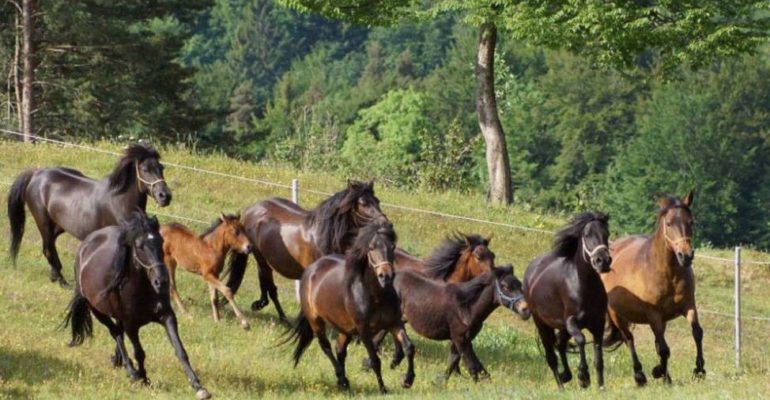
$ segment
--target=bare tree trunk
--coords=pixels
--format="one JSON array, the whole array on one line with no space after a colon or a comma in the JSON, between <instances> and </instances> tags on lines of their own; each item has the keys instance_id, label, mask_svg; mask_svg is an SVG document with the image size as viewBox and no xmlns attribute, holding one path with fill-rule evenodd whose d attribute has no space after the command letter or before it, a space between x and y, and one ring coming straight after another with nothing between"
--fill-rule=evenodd
<instances>
[{"instance_id":1,"label":"bare tree trunk","mask_svg":"<svg viewBox=\"0 0 770 400\"><path fill-rule=\"evenodd\" d=\"M513 195L512 190L510 165L504 133L499 119L495 97L494 80L494 61L497 30L495 24L490 22L485 22L480 27L477 54L477 62L475 70L477 88L476 109L480 128L486 144L486 158L489 176L489 200L494 203L511 204Z\"/></svg>"},{"instance_id":2,"label":"bare tree trunk","mask_svg":"<svg viewBox=\"0 0 770 400\"><path fill-rule=\"evenodd\" d=\"M34 73L35 68L34 61L35 51L33 43L34 23L36 8L36 0L23 0L22 7L22 45L23 67L22 97L21 102L22 125L21 128L25 142L31 142L34 134L32 114L33 106L33 95Z\"/></svg>"},{"instance_id":3,"label":"bare tree trunk","mask_svg":"<svg viewBox=\"0 0 770 400\"><path fill-rule=\"evenodd\" d=\"M13 73L15 101L15 109L18 122L17 129L21 131L23 123L21 111L21 86L19 74L20 64L20 54L19 15L17 14L15 21L15 46L13 68Z\"/></svg>"}]
</instances>

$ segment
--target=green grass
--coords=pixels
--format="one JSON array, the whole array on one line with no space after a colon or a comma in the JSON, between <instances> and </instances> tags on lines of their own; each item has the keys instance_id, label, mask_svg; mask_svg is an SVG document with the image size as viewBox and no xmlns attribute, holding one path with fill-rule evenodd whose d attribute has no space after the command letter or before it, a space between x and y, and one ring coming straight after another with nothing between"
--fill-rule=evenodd
<instances>
[{"instance_id":1,"label":"green grass","mask_svg":"<svg viewBox=\"0 0 770 400\"><path fill-rule=\"evenodd\" d=\"M193 394L160 326L151 325L142 330L151 387L131 383L122 369L113 369L108 361L114 345L105 328L96 323L94 339L77 348L67 348L68 332L57 329L72 293L48 282L48 266L40 250L40 237L29 217L17 268L10 266L6 242L0 245L0 398L192 398ZM217 399L264 398L378 397L374 375L360 370L364 347L352 344L348 359L348 374L352 387L350 394L337 391L331 365L314 342L296 369L291 368L291 347L278 345L285 327L279 323L272 305L258 313L246 311L253 329L241 331L229 307L221 323L212 322L205 284L198 277L179 272L179 289L194 318L180 317L180 332L192 363L203 383ZM450 398L590 398L598 395L595 387L581 391L573 381L560 394L542 357L531 321L522 321L505 310L497 310L474 344L493 379L476 385L466 377L451 379L446 385L440 381L448 355L446 343L431 342L411 335L417 347L415 387L405 391L398 384L405 369L383 371L390 398L425 397ZM710 314L702 314L707 375L703 380L692 379L695 351L685 319L670 322L667 337L672 353L670 368L674 383L670 388L655 380L640 390L633 385L629 356L624 348L605 355L606 389L603 396L641 398L681 397L716 398L756 398L770 394L770 360L765 356L770 322L744 321L744 372L736 374L732 349L732 319ZM385 211L398 229L400 246L418 254L426 254L445 235L456 230L494 236L492 247L499 263L512 262L521 276L528 260L549 247L550 236L494 226L417 214L385 207ZM211 221L222 211L233 212L268 196L289 196L289 190L250 183L168 167L165 174L175 196L171 206L159 210L152 202L147 210ZM520 225L554 229L565 221L559 216L541 216L516 208L490 207L480 195L452 193L419 193L400 191L378 184L376 191L383 202L440 211ZM65 165L75 167L92 176L105 176L114 165L114 156L42 144L30 146L0 141L0 185L4 193L18 172L30 167ZM340 177L300 172L283 167L236 162L222 156L199 156L173 147L162 152L165 161L286 184L298 176L301 188L332 192L345 185ZM696 257L697 297L702 310L732 312L732 266L728 263L715 263ZM770 267L748 266L744 267L744 314L770 316L770 303L764 291L770 281ZM647 375L656 362L652 337L645 325L635 328L640 356ZM255 270L250 268L237 300L244 310L258 296ZM71 266L77 241L65 235L58 240L67 279L72 280ZM279 293L290 316L297 312L292 282L278 277ZM324 197L302 192L301 204L311 208ZM769 260L769 255L746 251L744 259ZM699 253L730 258L730 250L710 250ZM118 151L118 144L96 143L101 148ZM1 217L0 230L8 232L7 217ZM384 366L389 364L390 348L383 357ZM204 226L187 223L196 231ZM574 370L576 355L570 358ZM162 216L162 223L173 220ZM0 206L6 207L4 194Z\"/></svg>"}]
</instances>

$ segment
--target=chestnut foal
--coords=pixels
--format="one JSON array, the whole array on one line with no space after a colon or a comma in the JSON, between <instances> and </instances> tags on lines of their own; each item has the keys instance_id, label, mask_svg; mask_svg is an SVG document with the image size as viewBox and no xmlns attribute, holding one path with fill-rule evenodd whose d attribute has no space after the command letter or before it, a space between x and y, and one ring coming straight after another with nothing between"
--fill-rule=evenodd
<instances>
[{"instance_id":1,"label":"chestnut foal","mask_svg":"<svg viewBox=\"0 0 770 400\"><path fill-rule=\"evenodd\" d=\"M251 245L240 221L240 216L221 214L211 227L198 236L181 224L176 223L166 224L161 227L160 232L163 238L164 263L168 266L170 278L170 292L180 310L189 315L188 311L184 307L176 289L175 274L176 267L179 266L188 271L202 276L208 285L214 320L219 322L219 313L216 293L218 289L229 302L244 329L249 329L249 325L240 309L234 301L232 291L218 279L223 268L225 257L230 249L247 255L251 250Z\"/></svg>"}]
</instances>

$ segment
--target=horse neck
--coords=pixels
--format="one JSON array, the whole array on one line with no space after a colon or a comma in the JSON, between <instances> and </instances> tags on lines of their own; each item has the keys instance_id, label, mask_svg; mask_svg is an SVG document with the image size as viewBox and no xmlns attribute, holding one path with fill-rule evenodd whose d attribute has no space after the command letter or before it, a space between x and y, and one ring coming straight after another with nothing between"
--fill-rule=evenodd
<instances>
[{"instance_id":1,"label":"horse neck","mask_svg":"<svg viewBox=\"0 0 770 400\"><path fill-rule=\"evenodd\" d=\"M468 308L472 321L474 324L478 321L484 321L499 305L495 298L495 291L494 278L493 274L489 273L489 277L485 281L484 287L480 288L481 292L473 303Z\"/></svg>"},{"instance_id":2,"label":"horse neck","mask_svg":"<svg viewBox=\"0 0 770 400\"><path fill-rule=\"evenodd\" d=\"M127 216L138 208L142 211L146 211L147 199L147 194L140 191L137 182L137 178L135 173L131 173L129 179L130 183L128 188L125 192L117 194L113 196L113 204L118 204L122 209L123 213ZM109 178L105 178L104 183L107 188L109 188Z\"/></svg>"},{"instance_id":3,"label":"horse neck","mask_svg":"<svg viewBox=\"0 0 770 400\"><path fill-rule=\"evenodd\" d=\"M452 272L445 280L449 282L453 282L458 283L465 282L469 281L474 278L471 274L469 265L471 256L467 253L463 253L458 259L455 264L454 268Z\"/></svg>"},{"instance_id":4,"label":"horse neck","mask_svg":"<svg viewBox=\"0 0 770 400\"><path fill-rule=\"evenodd\" d=\"M222 231L221 227L219 227L203 237L202 240L210 250L216 257L217 265L219 265L223 263L226 253L229 247L225 241L223 237Z\"/></svg>"},{"instance_id":5,"label":"horse neck","mask_svg":"<svg viewBox=\"0 0 770 400\"><path fill-rule=\"evenodd\" d=\"M582 281L594 275L599 279L599 275L593 267L590 262L587 258L587 256L582 248L582 244L579 244L571 263L566 264L572 264L576 270L578 276Z\"/></svg>"}]
</instances>

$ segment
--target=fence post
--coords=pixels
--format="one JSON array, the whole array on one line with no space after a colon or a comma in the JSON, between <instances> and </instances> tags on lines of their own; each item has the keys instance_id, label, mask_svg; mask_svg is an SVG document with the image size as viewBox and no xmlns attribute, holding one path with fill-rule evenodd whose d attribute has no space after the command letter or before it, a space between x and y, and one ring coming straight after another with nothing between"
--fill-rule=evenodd
<instances>
[{"instance_id":1,"label":"fence post","mask_svg":"<svg viewBox=\"0 0 770 400\"><path fill-rule=\"evenodd\" d=\"M734 311L735 319L734 323L735 327L734 335L735 345L735 367L738 373L741 371L741 319L740 314L741 310L740 295L740 279L741 249L740 245L735 247L734 264L735 271L734 284Z\"/></svg>"},{"instance_id":2,"label":"fence post","mask_svg":"<svg viewBox=\"0 0 770 400\"><path fill-rule=\"evenodd\" d=\"M298 179L294 178L291 182L292 202L299 205L299 183ZM295 295L298 302L300 299L300 281L295 279Z\"/></svg>"}]
</instances>

